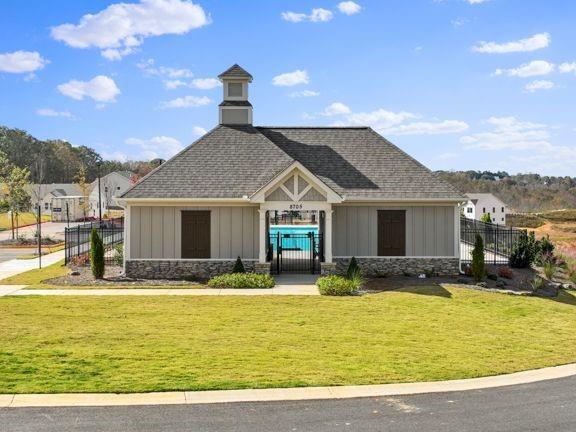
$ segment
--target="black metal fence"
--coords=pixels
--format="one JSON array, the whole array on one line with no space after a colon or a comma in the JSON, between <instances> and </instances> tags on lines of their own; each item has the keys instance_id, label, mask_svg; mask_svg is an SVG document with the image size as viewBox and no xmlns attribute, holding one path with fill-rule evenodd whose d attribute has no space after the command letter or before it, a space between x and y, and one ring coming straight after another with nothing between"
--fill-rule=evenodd
<instances>
[{"instance_id":1,"label":"black metal fence","mask_svg":"<svg viewBox=\"0 0 576 432\"><path fill-rule=\"evenodd\" d=\"M79 265L89 265L90 239L92 229L96 229L103 241L105 250L105 263L108 265L116 264L117 258L116 245L123 243L124 237L124 222L123 218L118 218L90 222L70 228L65 228L65 264L72 263Z\"/></svg>"},{"instance_id":2,"label":"black metal fence","mask_svg":"<svg viewBox=\"0 0 576 432\"><path fill-rule=\"evenodd\" d=\"M485 253L485 264L507 264L513 247L517 243L521 236L526 235L525 231L515 228L502 225L487 223L462 217L460 223L460 235L461 261L465 263L471 262L471 255L477 234L483 238Z\"/></svg>"},{"instance_id":3,"label":"black metal fence","mask_svg":"<svg viewBox=\"0 0 576 432\"><path fill-rule=\"evenodd\" d=\"M320 273L320 264L324 259L324 246L322 234L312 232L306 233L291 234L279 232L269 236L268 246L268 260L272 262L272 271L277 274L284 272L299 272Z\"/></svg>"}]
</instances>

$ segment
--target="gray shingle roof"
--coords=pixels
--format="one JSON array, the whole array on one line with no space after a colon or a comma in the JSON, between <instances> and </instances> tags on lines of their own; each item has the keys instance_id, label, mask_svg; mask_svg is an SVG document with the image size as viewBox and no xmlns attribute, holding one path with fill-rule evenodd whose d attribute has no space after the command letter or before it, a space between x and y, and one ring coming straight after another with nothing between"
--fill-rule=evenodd
<instances>
[{"instance_id":1,"label":"gray shingle roof","mask_svg":"<svg viewBox=\"0 0 576 432\"><path fill-rule=\"evenodd\" d=\"M346 198L399 199L465 199L462 195L448 183L440 179L422 165L368 127L323 128L315 127L264 127L220 125L155 170L122 196L129 198L240 198L251 195L296 161L300 162L309 170L337 193Z\"/></svg>"},{"instance_id":2,"label":"gray shingle roof","mask_svg":"<svg viewBox=\"0 0 576 432\"><path fill-rule=\"evenodd\" d=\"M253 78L251 74L247 72L247 71L237 64L234 64L229 68L218 76L218 78L222 79L223 78L248 78L251 82Z\"/></svg>"}]
</instances>

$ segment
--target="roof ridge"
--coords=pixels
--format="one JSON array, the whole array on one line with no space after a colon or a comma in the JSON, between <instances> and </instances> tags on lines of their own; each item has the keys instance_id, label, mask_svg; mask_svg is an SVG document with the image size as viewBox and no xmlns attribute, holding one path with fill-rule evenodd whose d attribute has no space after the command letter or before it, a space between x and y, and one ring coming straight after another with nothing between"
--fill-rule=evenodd
<instances>
[{"instance_id":1,"label":"roof ridge","mask_svg":"<svg viewBox=\"0 0 576 432\"><path fill-rule=\"evenodd\" d=\"M265 126L254 126L255 128L270 129L345 129L358 130L369 129L369 126L269 126L263 125Z\"/></svg>"}]
</instances>

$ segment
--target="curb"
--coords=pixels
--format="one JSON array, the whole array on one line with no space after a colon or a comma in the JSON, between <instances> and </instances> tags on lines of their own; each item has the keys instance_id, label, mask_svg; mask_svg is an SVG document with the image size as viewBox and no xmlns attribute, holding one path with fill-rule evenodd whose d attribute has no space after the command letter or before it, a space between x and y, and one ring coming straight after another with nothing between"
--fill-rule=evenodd
<instances>
[{"instance_id":1,"label":"curb","mask_svg":"<svg viewBox=\"0 0 576 432\"><path fill-rule=\"evenodd\" d=\"M81 394L8 394L0 395L0 408L35 407L96 406L166 405L175 404L199 404L247 402L342 399L350 398L409 395L486 389L538 382L548 380L568 377L576 375L576 363L566 365L539 369L503 375L479 378L432 382L376 385L316 387L236 390L217 391L140 393L126 394L99 393Z\"/></svg>"}]
</instances>

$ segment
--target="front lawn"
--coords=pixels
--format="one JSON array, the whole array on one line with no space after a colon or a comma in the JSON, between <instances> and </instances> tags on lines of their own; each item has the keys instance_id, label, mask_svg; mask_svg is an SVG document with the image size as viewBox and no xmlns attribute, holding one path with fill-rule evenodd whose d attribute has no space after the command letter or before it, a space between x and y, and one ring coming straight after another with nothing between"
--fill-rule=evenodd
<instances>
[{"instance_id":1,"label":"front lawn","mask_svg":"<svg viewBox=\"0 0 576 432\"><path fill-rule=\"evenodd\" d=\"M197 297L157 296L115 297L1 297L0 305L0 393L95 392L131 392L392 383L477 377L576 362L576 297L562 291L556 300L502 295L453 287L421 286L359 297Z\"/></svg>"},{"instance_id":2,"label":"front lawn","mask_svg":"<svg viewBox=\"0 0 576 432\"><path fill-rule=\"evenodd\" d=\"M36 222L36 217L34 213L21 213L18 217L18 221L14 220L15 228L18 223L20 227L37 223ZM4 229L5 230L11 229L11 216L7 213L0 213L0 230ZM42 215L40 219L44 222L50 221L51 217L47 215Z\"/></svg>"}]
</instances>

